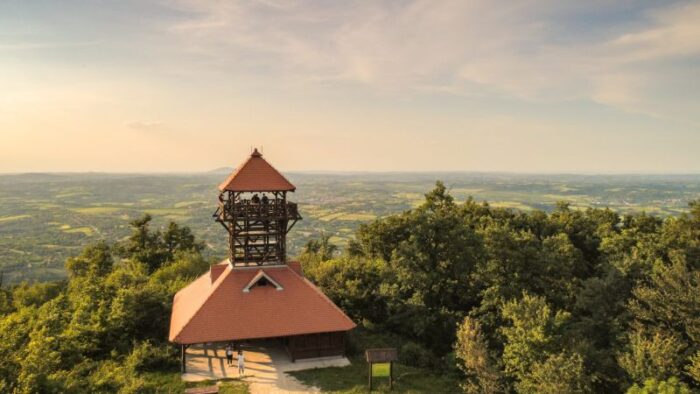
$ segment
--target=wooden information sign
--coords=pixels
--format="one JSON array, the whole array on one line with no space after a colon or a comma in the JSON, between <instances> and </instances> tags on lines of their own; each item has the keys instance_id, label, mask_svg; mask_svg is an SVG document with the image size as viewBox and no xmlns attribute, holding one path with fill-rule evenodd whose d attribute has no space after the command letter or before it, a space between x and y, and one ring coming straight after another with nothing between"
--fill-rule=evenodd
<instances>
[{"instance_id":1,"label":"wooden information sign","mask_svg":"<svg viewBox=\"0 0 700 394\"><path fill-rule=\"evenodd\" d=\"M394 348L382 348L380 349L367 349L365 354L369 367L369 390L372 391L373 377L389 377L390 385L390 389L393 388L393 362L398 360L398 350Z\"/></svg>"}]
</instances>

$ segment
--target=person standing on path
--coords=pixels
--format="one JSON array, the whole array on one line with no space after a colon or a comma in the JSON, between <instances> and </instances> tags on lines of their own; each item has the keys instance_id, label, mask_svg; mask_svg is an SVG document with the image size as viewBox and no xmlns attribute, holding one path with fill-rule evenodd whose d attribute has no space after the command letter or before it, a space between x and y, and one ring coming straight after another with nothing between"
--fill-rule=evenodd
<instances>
[{"instance_id":1,"label":"person standing on path","mask_svg":"<svg viewBox=\"0 0 700 394\"><path fill-rule=\"evenodd\" d=\"M227 365L230 366L234 365L233 364L233 348L231 344L229 343L226 348L225 351L227 361Z\"/></svg>"},{"instance_id":2,"label":"person standing on path","mask_svg":"<svg viewBox=\"0 0 700 394\"><path fill-rule=\"evenodd\" d=\"M238 368L239 376L240 376L244 375L245 369L245 360L244 355L242 350L239 350L238 357Z\"/></svg>"}]
</instances>

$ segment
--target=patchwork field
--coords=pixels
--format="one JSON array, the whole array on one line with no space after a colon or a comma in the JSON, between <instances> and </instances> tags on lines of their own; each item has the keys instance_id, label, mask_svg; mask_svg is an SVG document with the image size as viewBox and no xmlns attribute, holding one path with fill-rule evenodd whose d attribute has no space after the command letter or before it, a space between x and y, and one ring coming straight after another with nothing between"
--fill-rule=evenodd
<instances>
[{"instance_id":1,"label":"patchwork field","mask_svg":"<svg viewBox=\"0 0 700 394\"><path fill-rule=\"evenodd\" d=\"M171 220L190 226L196 235L207 242L209 256L219 258L225 256L225 231L210 217L216 207L218 193L215 186L227 175L223 173L180 174L169 175L87 174L28 174L0 176L0 268L4 273L5 283L23 280L44 280L60 278L64 275L62 267L66 258L78 252L88 242L103 239L113 242L129 235L129 222L147 212L154 216L157 227ZM609 207L621 213L644 212L660 216L675 215L685 211L688 201L700 198L700 175L641 176L530 175L461 173L427 173L293 174L288 177L298 188L290 199L299 203L302 220L294 228L290 236L290 253L295 255L306 242L323 232L330 235L333 242L344 245L361 223L417 206L438 179L446 182L455 198L460 202L471 196L477 200L485 200L495 206L523 210L551 210L558 201L567 201L577 208L594 207Z\"/></svg>"}]
</instances>

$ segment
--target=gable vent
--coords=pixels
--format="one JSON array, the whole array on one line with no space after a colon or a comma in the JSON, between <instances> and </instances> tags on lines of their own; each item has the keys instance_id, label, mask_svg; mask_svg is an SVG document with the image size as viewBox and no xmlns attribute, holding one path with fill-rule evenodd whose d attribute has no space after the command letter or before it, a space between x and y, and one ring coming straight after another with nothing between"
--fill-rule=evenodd
<instances>
[{"instance_id":1,"label":"gable vent","mask_svg":"<svg viewBox=\"0 0 700 394\"><path fill-rule=\"evenodd\" d=\"M279 291L283 290L282 286L263 271L261 269L255 276L244 288L242 292L246 293L250 292L253 287L258 286L273 286Z\"/></svg>"}]
</instances>

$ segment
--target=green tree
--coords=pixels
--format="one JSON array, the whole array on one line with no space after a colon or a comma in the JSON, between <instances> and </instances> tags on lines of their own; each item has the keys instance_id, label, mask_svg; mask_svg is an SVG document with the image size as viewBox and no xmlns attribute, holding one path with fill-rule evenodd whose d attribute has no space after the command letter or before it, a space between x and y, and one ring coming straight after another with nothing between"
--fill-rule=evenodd
<instances>
[{"instance_id":1,"label":"green tree","mask_svg":"<svg viewBox=\"0 0 700 394\"><path fill-rule=\"evenodd\" d=\"M457 330L457 339L454 346L455 354L460 363L458 363L459 368L465 373L466 379L462 386L466 393L500 393L504 391L502 372L497 359L493 355L489 349L487 341L482 332L479 322L474 319L466 316Z\"/></svg>"},{"instance_id":2,"label":"green tree","mask_svg":"<svg viewBox=\"0 0 700 394\"><path fill-rule=\"evenodd\" d=\"M325 291L323 292L328 296L351 317L357 320L364 319L377 323L387 320L387 299L386 282L389 277L387 265L382 259L345 256L336 259L320 261L313 264L304 264L304 272L307 277Z\"/></svg>"},{"instance_id":3,"label":"green tree","mask_svg":"<svg viewBox=\"0 0 700 394\"><path fill-rule=\"evenodd\" d=\"M552 310L543 297L534 296L524 293L521 299L507 302L501 308L502 318L510 324L501 328L506 341L503 351L503 361L506 374L514 378L517 391L524 393L586 392L590 391L589 379L584 370L582 357L578 354L566 351L570 346L565 335L566 324L572 318L568 312Z\"/></svg>"},{"instance_id":4,"label":"green tree","mask_svg":"<svg viewBox=\"0 0 700 394\"><path fill-rule=\"evenodd\" d=\"M74 278L87 277L95 278L106 276L112 269L114 262L109 245L103 241L101 241L85 248L79 256L68 259L65 265L70 277Z\"/></svg>"},{"instance_id":5,"label":"green tree","mask_svg":"<svg viewBox=\"0 0 700 394\"><path fill-rule=\"evenodd\" d=\"M585 372L583 358L578 353L572 353L560 352L562 353L552 354L543 361L534 363L529 374L525 375L517 384L518 393L558 394L561 393L585 393L590 392L589 382Z\"/></svg>"},{"instance_id":6,"label":"green tree","mask_svg":"<svg viewBox=\"0 0 700 394\"><path fill-rule=\"evenodd\" d=\"M201 255L201 244L192 237L188 228L172 226L161 236L159 232L154 238L147 230L148 219L139 222L134 237L125 245L137 246L127 258L115 261L112 255L114 248L104 242L89 245L78 255L67 260L68 281L49 284L20 284L9 291L3 290L12 306L4 315L0 315L0 392L28 393L101 392L144 393L144 373L155 368L176 368L176 359L170 346L166 343L168 318L174 293L207 269L208 265ZM172 253L161 265L150 265L140 257L157 255L162 252L167 256ZM136 240L140 235L147 240L139 246ZM115 249L121 252L124 244Z\"/></svg>"},{"instance_id":7,"label":"green tree","mask_svg":"<svg viewBox=\"0 0 700 394\"><path fill-rule=\"evenodd\" d=\"M333 258L338 250L338 247L330 242L330 235L322 233L320 239L312 239L307 242L303 250L301 258L307 261L307 264L310 260L319 261L325 261Z\"/></svg>"},{"instance_id":8,"label":"green tree","mask_svg":"<svg viewBox=\"0 0 700 394\"><path fill-rule=\"evenodd\" d=\"M676 377L673 377L666 380L649 379L645 381L643 386L641 387L636 384L629 388L626 394L691 394L692 390L687 385L683 383Z\"/></svg>"},{"instance_id":9,"label":"green tree","mask_svg":"<svg viewBox=\"0 0 700 394\"><path fill-rule=\"evenodd\" d=\"M63 290L64 284L63 282L54 282L30 284L23 282L12 289L12 302L15 309L31 306L40 306L46 302L54 298Z\"/></svg>"},{"instance_id":10,"label":"green tree","mask_svg":"<svg viewBox=\"0 0 700 394\"><path fill-rule=\"evenodd\" d=\"M696 385L700 384L700 351L697 351L690 359L690 364L686 368L688 375L695 381Z\"/></svg>"},{"instance_id":11,"label":"green tree","mask_svg":"<svg viewBox=\"0 0 700 394\"><path fill-rule=\"evenodd\" d=\"M480 243L477 234L463 223L459 208L447 192L444 184L438 182L435 188L427 194L425 202L419 207L408 215L407 220L410 224L411 235L400 243L393 253L390 262L391 271L396 275L394 294L389 303L391 310L388 323L409 335L419 339L437 353L443 354L450 350L449 342L445 343L446 338L453 339L455 334L454 328L464 315L464 311L469 309L475 304L474 290L470 283L470 277L480 252Z\"/></svg>"},{"instance_id":12,"label":"green tree","mask_svg":"<svg viewBox=\"0 0 700 394\"><path fill-rule=\"evenodd\" d=\"M653 378L662 380L679 374L682 361L682 352L686 346L677 336L664 331L656 330L652 332L643 327L638 327L629 333L628 338L629 342L627 351L619 355L619 362L635 383L642 383L648 379Z\"/></svg>"},{"instance_id":13,"label":"green tree","mask_svg":"<svg viewBox=\"0 0 700 394\"><path fill-rule=\"evenodd\" d=\"M180 226L173 222L169 222L165 232L151 230L150 225L152 218L148 213L144 216L131 222L132 230L131 236L119 243L115 249L118 255L124 258L141 262L147 266L150 273L154 272L167 263L172 262L178 252L192 251L199 254L204 248L204 244L196 240L189 228Z\"/></svg>"}]
</instances>

